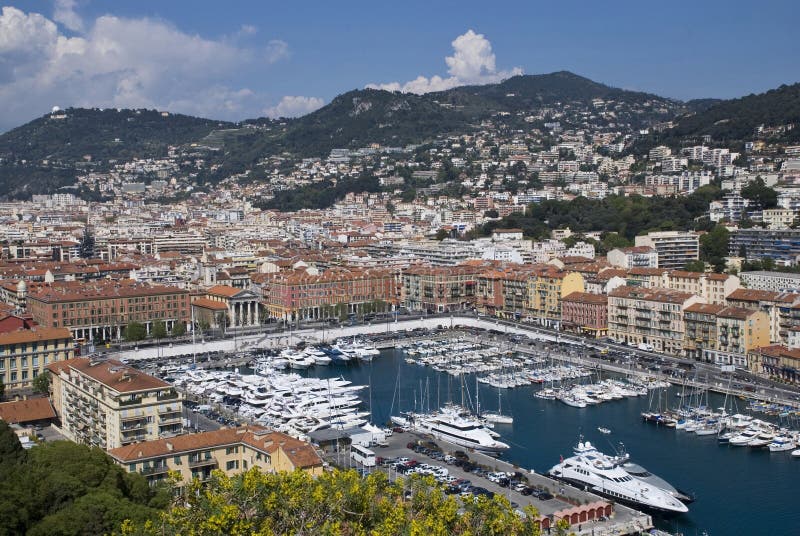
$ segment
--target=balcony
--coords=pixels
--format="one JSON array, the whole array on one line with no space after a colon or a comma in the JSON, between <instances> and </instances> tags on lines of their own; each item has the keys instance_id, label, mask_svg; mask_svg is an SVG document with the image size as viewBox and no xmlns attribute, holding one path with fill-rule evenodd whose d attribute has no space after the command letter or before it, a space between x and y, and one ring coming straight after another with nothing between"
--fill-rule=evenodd
<instances>
[{"instance_id":1,"label":"balcony","mask_svg":"<svg viewBox=\"0 0 800 536\"><path fill-rule=\"evenodd\" d=\"M173 400L179 398L179 393L173 389L169 391L162 391L157 394L157 401Z\"/></svg>"},{"instance_id":2,"label":"balcony","mask_svg":"<svg viewBox=\"0 0 800 536\"><path fill-rule=\"evenodd\" d=\"M131 398L123 399L118 400L119 407L120 406L124 406L137 405L142 403L143 399L142 397L135 397Z\"/></svg>"},{"instance_id":3,"label":"balcony","mask_svg":"<svg viewBox=\"0 0 800 536\"><path fill-rule=\"evenodd\" d=\"M136 422L123 425L120 428L123 434L132 431L145 429L148 422L144 421L145 422Z\"/></svg>"},{"instance_id":4,"label":"balcony","mask_svg":"<svg viewBox=\"0 0 800 536\"><path fill-rule=\"evenodd\" d=\"M190 459L189 464L189 468L204 467L217 467L217 461L212 457L207 458L195 459Z\"/></svg>"},{"instance_id":5,"label":"balcony","mask_svg":"<svg viewBox=\"0 0 800 536\"><path fill-rule=\"evenodd\" d=\"M148 475L163 474L167 473L169 469L166 464L160 464L158 465L148 466L140 469L139 473L146 476Z\"/></svg>"},{"instance_id":6,"label":"balcony","mask_svg":"<svg viewBox=\"0 0 800 536\"><path fill-rule=\"evenodd\" d=\"M182 419L182 415L180 411L175 412L159 414L159 423L167 423L175 421L179 421Z\"/></svg>"},{"instance_id":7,"label":"balcony","mask_svg":"<svg viewBox=\"0 0 800 536\"><path fill-rule=\"evenodd\" d=\"M122 438L121 445L125 446L126 445L137 442L144 441L146 436L144 435L146 434L138 434L134 436L126 436Z\"/></svg>"}]
</instances>

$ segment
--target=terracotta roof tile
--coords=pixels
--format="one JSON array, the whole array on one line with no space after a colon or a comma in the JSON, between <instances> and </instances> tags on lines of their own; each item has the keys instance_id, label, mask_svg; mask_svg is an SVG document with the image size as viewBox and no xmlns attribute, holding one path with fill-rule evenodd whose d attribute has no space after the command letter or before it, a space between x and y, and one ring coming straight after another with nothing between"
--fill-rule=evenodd
<instances>
[{"instance_id":1,"label":"terracotta roof tile","mask_svg":"<svg viewBox=\"0 0 800 536\"><path fill-rule=\"evenodd\" d=\"M24 423L48 419L53 419L57 416L48 398L33 398L31 399L10 402L0 403L0 418L10 424L19 423Z\"/></svg>"},{"instance_id":2,"label":"terracotta roof tile","mask_svg":"<svg viewBox=\"0 0 800 536\"><path fill-rule=\"evenodd\" d=\"M53 374L58 374L68 369L73 369L80 372L106 386L120 393L126 393L165 388L169 388L170 384L163 381L113 359L95 361L88 358L75 358L50 364L46 366Z\"/></svg>"}]
</instances>

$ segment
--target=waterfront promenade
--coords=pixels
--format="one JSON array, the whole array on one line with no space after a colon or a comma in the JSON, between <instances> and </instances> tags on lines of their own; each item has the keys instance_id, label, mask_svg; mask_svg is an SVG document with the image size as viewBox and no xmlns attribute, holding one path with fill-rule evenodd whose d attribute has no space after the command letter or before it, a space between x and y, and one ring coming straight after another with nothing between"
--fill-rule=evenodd
<instances>
[{"instance_id":1,"label":"waterfront promenade","mask_svg":"<svg viewBox=\"0 0 800 536\"><path fill-rule=\"evenodd\" d=\"M454 315L429 317L326 328L319 327L239 336L229 339L147 347L131 349L108 355L134 362L141 359L168 358L191 355L204 355L208 353L233 353L243 350L261 348L281 348L304 342L330 342L341 337L365 336L423 329L450 328L461 327L482 329L495 335L521 335L537 341L565 343L561 348L548 348L551 358L600 370L628 375L653 377L689 387L707 388L720 393L767 402L773 402L800 408L800 397L798 391L779 386L760 385L752 391L733 387L729 379L729 374L707 364L697 364L698 372L694 378L680 378L644 368L641 363L631 362L627 367L590 356L606 348L617 349L638 357L655 357L668 362L682 361L624 346L610 344L544 329L535 325L515 323L484 317ZM518 352L531 353L545 350L544 345L538 348L520 344L508 347ZM383 346L387 347L393 343L384 341Z\"/></svg>"}]
</instances>

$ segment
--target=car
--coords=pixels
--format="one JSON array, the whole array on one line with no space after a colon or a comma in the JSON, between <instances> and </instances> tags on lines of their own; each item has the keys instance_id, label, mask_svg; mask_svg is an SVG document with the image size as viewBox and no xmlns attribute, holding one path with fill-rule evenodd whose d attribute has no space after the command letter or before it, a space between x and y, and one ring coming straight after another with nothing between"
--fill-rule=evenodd
<instances>
[{"instance_id":1,"label":"car","mask_svg":"<svg viewBox=\"0 0 800 536\"><path fill-rule=\"evenodd\" d=\"M519 490L520 493L525 496L529 496L532 494L533 490L531 487L527 486L526 485L523 489Z\"/></svg>"}]
</instances>

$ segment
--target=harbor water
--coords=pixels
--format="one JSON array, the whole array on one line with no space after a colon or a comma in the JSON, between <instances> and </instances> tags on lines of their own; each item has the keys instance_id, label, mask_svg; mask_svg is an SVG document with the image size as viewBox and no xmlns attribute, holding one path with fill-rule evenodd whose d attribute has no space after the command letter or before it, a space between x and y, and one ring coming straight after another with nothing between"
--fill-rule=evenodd
<instances>
[{"instance_id":1,"label":"harbor water","mask_svg":"<svg viewBox=\"0 0 800 536\"><path fill-rule=\"evenodd\" d=\"M639 414L653 404L648 397L629 398L583 408L569 407L557 401L539 399L532 396L540 387L527 386L501 390L500 398L503 412L514 416L514 425L496 425L495 429L511 447L502 458L521 467L543 473L558 462L560 456L568 457L580 434L610 455L621 441L632 459L679 488L696 495L696 501L689 505L689 514L655 520L659 528L687 535L800 535L800 511L795 494L800 486L800 459L793 459L788 452L777 453L719 444L715 436L702 436L643 422ZM460 378L419 365L405 363L402 351L389 349L371 362L347 367L316 367L309 370L308 375L322 377L341 376L355 383L372 386L361 393L366 406L370 406L375 424L386 424L391 414L416 409L434 409L449 400L460 403L462 390ZM498 410L498 389L478 383L480 406L489 412ZM680 389L672 387L661 396L672 408L680 401L674 394ZM475 377L470 374L463 379L474 405L476 385ZM723 406L723 397L711 394L709 405L715 408ZM738 400L740 412L746 413L746 402ZM611 434L600 434L598 427L610 428Z\"/></svg>"}]
</instances>

